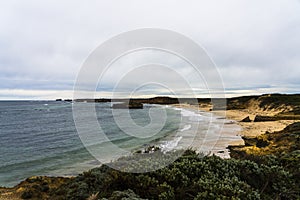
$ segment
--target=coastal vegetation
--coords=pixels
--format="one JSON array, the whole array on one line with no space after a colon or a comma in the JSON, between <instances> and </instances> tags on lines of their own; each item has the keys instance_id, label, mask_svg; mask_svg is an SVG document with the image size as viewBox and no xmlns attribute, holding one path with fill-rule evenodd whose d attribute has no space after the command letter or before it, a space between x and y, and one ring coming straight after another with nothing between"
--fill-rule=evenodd
<instances>
[{"instance_id":1,"label":"coastal vegetation","mask_svg":"<svg viewBox=\"0 0 300 200\"><path fill-rule=\"evenodd\" d=\"M105 165L83 173L74 178L67 179L59 184L59 187L47 188L47 178L41 183L42 178L37 177L28 179L24 182L31 182L31 185L25 189L22 194L22 199L42 199L40 198L59 200L68 199L72 200L99 199L298 199L300 196L299 179L300 181L299 165L300 161L299 150L287 152L283 152L278 156L272 154L268 155L258 155L252 154L251 156L240 158L222 159L216 156L204 156L192 150L186 150L182 156L172 164L157 171L140 174L136 173L128 173L122 172L112 169Z\"/></svg>"},{"instance_id":2,"label":"coastal vegetation","mask_svg":"<svg viewBox=\"0 0 300 200\"><path fill-rule=\"evenodd\" d=\"M101 199L212 199L300 199L300 151L299 147L300 127L300 122L291 125L279 132L267 133L252 139L250 142L246 140L246 146L231 147L231 159L222 159L216 156L207 156L197 153L193 150L189 149L184 151L183 155L172 164L156 171L141 174L121 172L104 165L81 174L76 177L70 178L33 177L27 179L13 189L20 194L22 199L46 199L61 200L68 199L72 200ZM130 156L121 159L122 161L131 160ZM154 162L149 160L144 166L151 165ZM158 148L153 153L161 153ZM177 152L169 152L169 156Z\"/></svg>"}]
</instances>

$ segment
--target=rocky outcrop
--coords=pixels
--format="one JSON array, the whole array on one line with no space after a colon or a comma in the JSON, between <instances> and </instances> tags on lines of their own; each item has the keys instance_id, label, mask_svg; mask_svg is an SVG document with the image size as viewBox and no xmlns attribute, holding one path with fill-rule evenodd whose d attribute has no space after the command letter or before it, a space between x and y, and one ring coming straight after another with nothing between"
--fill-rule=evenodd
<instances>
[{"instance_id":1,"label":"rocky outcrop","mask_svg":"<svg viewBox=\"0 0 300 200\"><path fill-rule=\"evenodd\" d=\"M300 115L286 115L278 114L280 115L271 116L267 116L259 115L255 116L254 122L261 122L270 121L285 120L300 120Z\"/></svg>"},{"instance_id":2,"label":"rocky outcrop","mask_svg":"<svg viewBox=\"0 0 300 200\"><path fill-rule=\"evenodd\" d=\"M255 122L260 122L271 121L275 121L279 119L273 116L268 116L256 115L254 121Z\"/></svg>"},{"instance_id":3,"label":"rocky outcrop","mask_svg":"<svg viewBox=\"0 0 300 200\"><path fill-rule=\"evenodd\" d=\"M252 122L249 116L246 117L239 122Z\"/></svg>"},{"instance_id":4,"label":"rocky outcrop","mask_svg":"<svg viewBox=\"0 0 300 200\"><path fill-rule=\"evenodd\" d=\"M255 146L259 148L265 147L269 145L269 142L268 141L263 139L264 138L254 137L242 137L243 141L244 139L245 145L246 146Z\"/></svg>"},{"instance_id":5,"label":"rocky outcrop","mask_svg":"<svg viewBox=\"0 0 300 200\"><path fill-rule=\"evenodd\" d=\"M289 153L300 149L300 122L296 122L288 126L281 131L271 133L267 132L263 134L256 137L242 137L246 145L232 146L228 147L230 151L230 156L236 158L242 158L251 155L270 155L268 154L280 155L283 153Z\"/></svg>"}]
</instances>

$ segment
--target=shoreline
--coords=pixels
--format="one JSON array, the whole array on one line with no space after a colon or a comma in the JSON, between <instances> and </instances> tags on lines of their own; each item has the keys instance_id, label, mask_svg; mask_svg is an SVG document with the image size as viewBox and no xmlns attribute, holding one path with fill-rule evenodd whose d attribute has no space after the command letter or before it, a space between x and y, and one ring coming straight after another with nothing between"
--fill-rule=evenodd
<instances>
[{"instance_id":1,"label":"shoreline","mask_svg":"<svg viewBox=\"0 0 300 200\"><path fill-rule=\"evenodd\" d=\"M244 141L239 133L242 131L242 128L236 120L227 118L225 115L225 111L219 111L219 113L211 112L209 106L203 107L187 104L174 104L173 107L184 109L195 113L199 115L201 111L211 115L211 121L213 121L213 125L220 126L220 130L217 130L217 133L212 133L217 138L210 138L206 135L199 138L196 136L201 136L203 132L197 132L193 142L190 147L195 150L199 153L207 153L208 156L213 155L219 156L224 159L230 158L230 153L228 147L232 145L244 145ZM212 148L208 151L203 152L203 146L208 146L208 145ZM211 134L208 131L207 134Z\"/></svg>"},{"instance_id":2,"label":"shoreline","mask_svg":"<svg viewBox=\"0 0 300 200\"><path fill-rule=\"evenodd\" d=\"M277 114L277 112L271 111L264 111L253 109L254 110L248 109L222 110L212 110L212 106L209 104L199 104L199 106L195 105L185 104L176 104L172 106L194 111L195 113L203 111L212 114L217 117L224 118L225 122L222 128L221 132L221 136L225 134L229 136L229 138L224 138L220 137L219 141L216 143L223 144L223 149L218 151L213 151L208 155L214 154L222 158L230 158L230 153L228 148L231 146L244 146L245 144L243 137L250 138L254 138L259 136L268 132L274 132L281 131L289 125L293 124L295 122L300 122L300 120L280 120L272 121L254 122L255 116L260 114L267 115L271 116ZM246 117L250 118L251 122L243 122L242 120L246 118ZM239 136L241 140L234 139L230 139L230 135L232 137ZM240 130L233 129L232 126L239 126Z\"/></svg>"}]
</instances>

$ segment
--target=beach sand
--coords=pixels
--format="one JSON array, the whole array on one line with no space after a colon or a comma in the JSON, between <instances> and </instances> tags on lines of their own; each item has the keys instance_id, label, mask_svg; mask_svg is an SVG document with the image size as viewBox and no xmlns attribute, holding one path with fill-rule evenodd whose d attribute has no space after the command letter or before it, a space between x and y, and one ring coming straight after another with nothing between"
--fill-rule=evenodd
<instances>
[{"instance_id":1,"label":"beach sand","mask_svg":"<svg viewBox=\"0 0 300 200\"><path fill-rule=\"evenodd\" d=\"M212 132L208 131L204 137L203 134L203 130L199 130L199 134L196 133L195 137L193 138L193 142L191 143L190 148L195 149L198 153L202 153L210 155L214 154L220 157L225 158L230 158L229 152L227 148L230 145L244 145L244 142L240 134L241 130L241 126L236 121L226 118L226 113L221 111L217 113L211 112L209 111L209 107L204 107L206 108L200 107L200 108L195 105L185 104L177 104L172 106L192 111L196 113L205 111L203 112L211 113L214 119L214 123L212 124L219 126L220 128L219 130L213 129L213 130L218 132Z\"/></svg>"},{"instance_id":2,"label":"beach sand","mask_svg":"<svg viewBox=\"0 0 300 200\"><path fill-rule=\"evenodd\" d=\"M282 130L288 125L292 124L296 120L280 120L276 121L260 122L253 122L255 115L258 113L254 114L252 112L248 110L227 110L226 113L226 117L227 119L236 121L238 125L239 125L243 128L242 129L239 134L243 136L250 137L255 137L259 135L263 134L268 131L269 132L273 132ZM252 122L239 122L242 120L247 117L248 115L252 121ZM220 111L211 111L217 115L221 115L224 113Z\"/></svg>"},{"instance_id":3,"label":"beach sand","mask_svg":"<svg viewBox=\"0 0 300 200\"><path fill-rule=\"evenodd\" d=\"M230 145L244 145L244 142L241 136L250 137L254 137L258 136L267 132L273 132L283 130L286 126L295 122L295 120L283 120L263 122L253 122L254 118L256 114L273 115L278 113L272 112L267 112L261 113L261 111L255 110L228 110L224 111L224 110L211 111L211 105L205 104L200 104L199 107L197 105L181 104L177 104L176 107L180 107L185 109L194 110L195 112L202 111L209 112L216 116L220 118L225 118L226 120L223 127L221 131L221 136L217 142L211 142L215 149L211 153L219 156L223 158L230 158L229 153L227 147ZM197 139L192 143L192 148L200 148L201 144L197 143ZM244 118L248 117L249 116L252 122L241 122Z\"/></svg>"}]
</instances>

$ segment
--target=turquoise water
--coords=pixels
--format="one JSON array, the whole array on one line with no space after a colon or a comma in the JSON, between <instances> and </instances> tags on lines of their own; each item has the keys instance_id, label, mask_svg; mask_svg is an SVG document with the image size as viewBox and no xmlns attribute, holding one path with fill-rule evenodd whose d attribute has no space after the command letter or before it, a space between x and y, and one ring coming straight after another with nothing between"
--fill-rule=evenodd
<instances>
[{"instance_id":1,"label":"turquoise water","mask_svg":"<svg viewBox=\"0 0 300 200\"><path fill-rule=\"evenodd\" d=\"M66 176L71 175L75 175L83 171L102 164L88 152L82 143L77 133L72 114L72 104L67 102L43 101L0 101L0 186L13 186L28 177L36 175ZM110 103L100 103L96 105L97 119L107 137L114 144L120 147L128 150L132 150L145 147L147 144L164 143L164 139L172 136L179 128L179 123L182 117L179 110L153 105L145 105L144 109L134 110L130 110L130 115L136 124L140 126L145 126L150 123L149 109L166 109L167 116L167 120L164 126L160 132L154 136L143 139L137 139L132 136L125 133L115 124ZM118 114L122 115L123 110L116 109L114 114ZM94 145L106 145L106 143L100 141ZM109 148L107 152L109 155Z\"/></svg>"}]
</instances>

